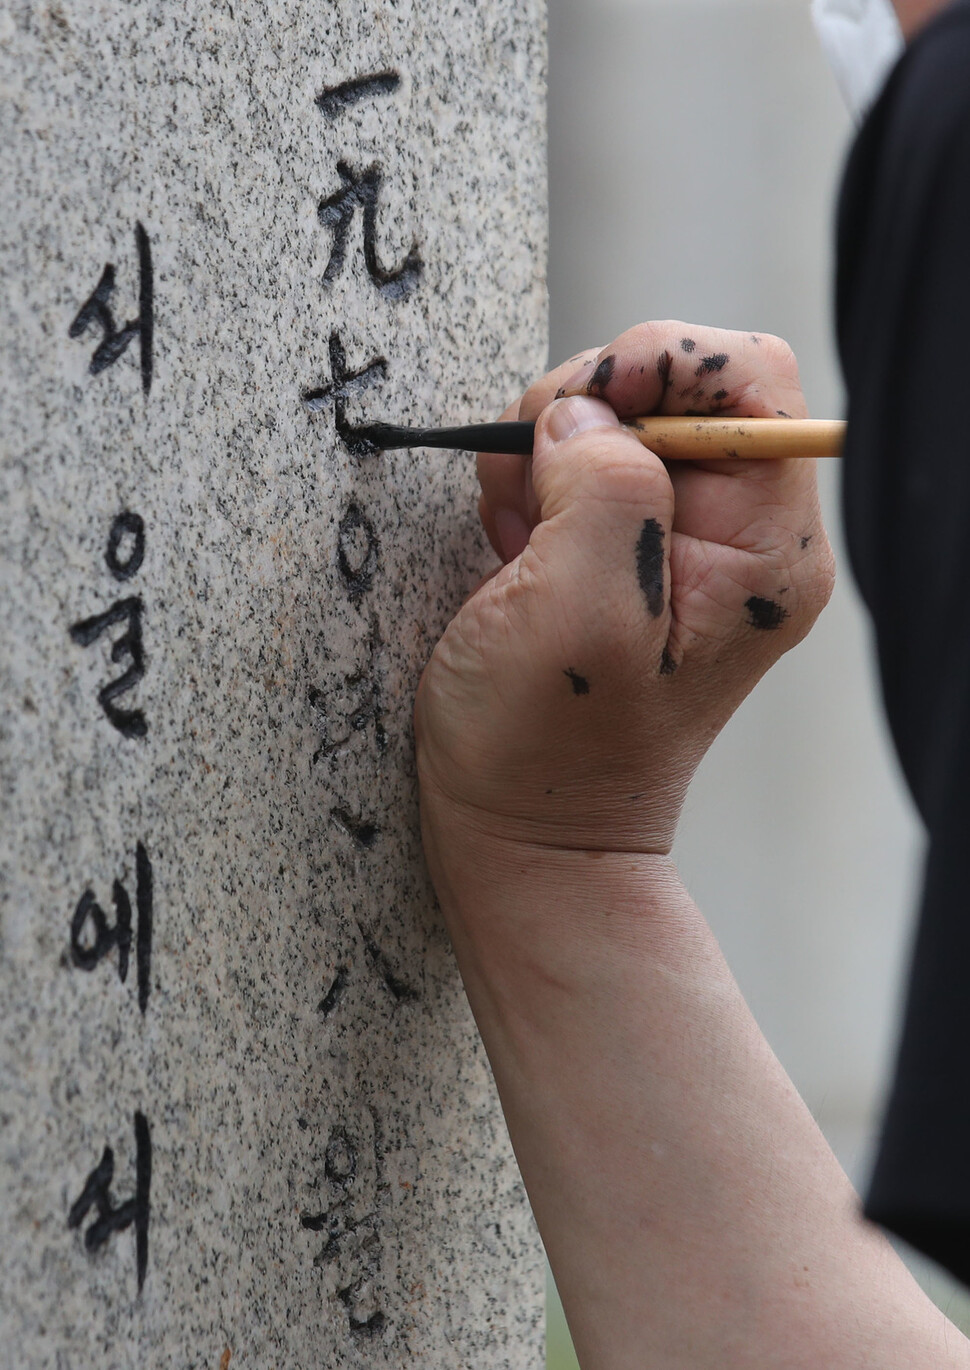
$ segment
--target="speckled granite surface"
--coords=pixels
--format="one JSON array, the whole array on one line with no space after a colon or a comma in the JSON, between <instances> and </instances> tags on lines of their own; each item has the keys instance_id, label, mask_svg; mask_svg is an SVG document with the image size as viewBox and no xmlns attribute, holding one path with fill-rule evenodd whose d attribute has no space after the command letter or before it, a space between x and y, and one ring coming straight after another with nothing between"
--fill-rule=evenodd
<instances>
[{"instance_id":1,"label":"speckled granite surface","mask_svg":"<svg viewBox=\"0 0 970 1370\"><path fill-rule=\"evenodd\" d=\"M532 1367L541 1364L540 1254L488 1073L421 863L410 728L412 692L433 640L490 558L477 531L472 461L452 454L371 453L356 429L368 420L458 422L491 416L543 365L545 337L544 31L540 0L315 4L228 0L196 5L13 2L0 16L3 355L0 592L0 1367L64 1370L307 1370L311 1367Z\"/></svg>"}]
</instances>

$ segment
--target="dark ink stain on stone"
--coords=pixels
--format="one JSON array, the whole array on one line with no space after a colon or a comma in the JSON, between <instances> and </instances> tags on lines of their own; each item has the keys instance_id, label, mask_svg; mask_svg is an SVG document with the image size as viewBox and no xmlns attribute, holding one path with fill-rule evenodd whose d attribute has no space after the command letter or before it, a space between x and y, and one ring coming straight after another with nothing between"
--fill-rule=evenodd
<instances>
[{"instance_id":1,"label":"dark ink stain on stone","mask_svg":"<svg viewBox=\"0 0 970 1370\"><path fill-rule=\"evenodd\" d=\"M587 393L591 395L601 394L608 386L614 373L616 360L614 355L610 354L601 361L596 368L587 385Z\"/></svg>"},{"instance_id":2,"label":"dark ink stain on stone","mask_svg":"<svg viewBox=\"0 0 970 1370\"><path fill-rule=\"evenodd\" d=\"M357 1291L356 1287L352 1285L337 1291L337 1296L344 1305L348 1312L350 1332L354 1335L361 1338L369 1338L375 1336L383 1330L386 1322L385 1315L378 1311L365 1320L356 1318L351 1310L351 1305Z\"/></svg>"},{"instance_id":3,"label":"dark ink stain on stone","mask_svg":"<svg viewBox=\"0 0 970 1370\"><path fill-rule=\"evenodd\" d=\"M659 357L657 363L657 371L662 384L662 394L661 398L666 395L671 383L671 373L673 361L672 355L668 350L664 350Z\"/></svg>"},{"instance_id":4,"label":"dark ink stain on stone","mask_svg":"<svg viewBox=\"0 0 970 1370\"><path fill-rule=\"evenodd\" d=\"M730 358L728 354L719 353L703 358L696 371L696 375L700 376L709 373L721 371L729 362Z\"/></svg>"},{"instance_id":5,"label":"dark ink stain on stone","mask_svg":"<svg viewBox=\"0 0 970 1370\"><path fill-rule=\"evenodd\" d=\"M323 1230L331 1225L332 1220L329 1213L326 1212L318 1214L303 1213L300 1217L300 1224L302 1228L309 1231L318 1232Z\"/></svg>"},{"instance_id":6,"label":"dark ink stain on stone","mask_svg":"<svg viewBox=\"0 0 970 1370\"><path fill-rule=\"evenodd\" d=\"M309 1123L306 1119L302 1117L297 1117L297 1125L301 1131L307 1131L309 1127Z\"/></svg>"},{"instance_id":7,"label":"dark ink stain on stone","mask_svg":"<svg viewBox=\"0 0 970 1370\"><path fill-rule=\"evenodd\" d=\"M648 517L644 523L637 543L636 560L638 581L645 596L650 613L658 618L664 610L664 530L657 520Z\"/></svg>"},{"instance_id":8,"label":"dark ink stain on stone","mask_svg":"<svg viewBox=\"0 0 970 1370\"><path fill-rule=\"evenodd\" d=\"M374 74L355 78L326 89L316 97L315 102L322 113L327 117L332 118L358 102L378 96L390 94L398 88L400 81L399 74L391 69Z\"/></svg>"},{"instance_id":9,"label":"dark ink stain on stone","mask_svg":"<svg viewBox=\"0 0 970 1370\"><path fill-rule=\"evenodd\" d=\"M668 648L665 646L661 655L659 674L662 676L670 676L674 674L677 669L677 664L674 660Z\"/></svg>"},{"instance_id":10,"label":"dark ink stain on stone","mask_svg":"<svg viewBox=\"0 0 970 1370\"><path fill-rule=\"evenodd\" d=\"M587 679L573 670L572 668L568 668L563 672L571 682L574 694L579 695L585 695L589 693L590 689L589 683Z\"/></svg>"},{"instance_id":11,"label":"dark ink stain on stone","mask_svg":"<svg viewBox=\"0 0 970 1370\"><path fill-rule=\"evenodd\" d=\"M301 1215L301 1226L312 1231L327 1231L328 1239L321 1251L314 1258L313 1265L318 1268L337 1259L340 1253L341 1240L356 1235L358 1223L344 1215L335 1216L332 1212L327 1211L317 1215Z\"/></svg>"},{"instance_id":12,"label":"dark ink stain on stone","mask_svg":"<svg viewBox=\"0 0 970 1370\"><path fill-rule=\"evenodd\" d=\"M318 1009L325 1017L331 1014L342 996L348 981L348 973L346 967L339 967L327 992L318 1005Z\"/></svg>"},{"instance_id":13,"label":"dark ink stain on stone","mask_svg":"<svg viewBox=\"0 0 970 1370\"><path fill-rule=\"evenodd\" d=\"M373 847L379 834L379 828L375 825L351 814L346 808L334 807L331 811L331 819L350 836L356 846L363 849L369 849Z\"/></svg>"},{"instance_id":14,"label":"dark ink stain on stone","mask_svg":"<svg viewBox=\"0 0 970 1370\"><path fill-rule=\"evenodd\" d=\"M696 343L694 339L685 337L681 341L681 349L686 353L693 353L696 347Z\"/></svg>"},{"instance_id":15,"label":"dark ink stain on stone","mask_svg":"<svg viewBox=\"0 0 970 1370\"><path fill-rule=\"evenodd\" d=\"M333 1132L326 1148L324 1169L327 1179L342 1187L348 1186L356 1176L358 1159L357 1150L346 1129L337 1127Z\"/></svg>"},{"instance_id":16,"label":"dark ink stain on stone","mask_svg":"<svg viewBox=\"0 0 970 1370\"><path fill-rule=\"evenodd\" d=\"M761 630L773 630L779 628L788 616L788 612L781 605L770 599L752 595L745 603L745 607L748 611L748 622L754 627Z\"/></svg>"},{"instance_id":17,"label":"dark ink stain on stone","mask_svg":"<svg viewBox=\"0 0 970 1370\"><path fill-rule=\"evenodd\" d=\"M374 940L370 938L365 938L365 949L369 958L394 998L398 1002L408 1002L416 1000L419 996L417 991L409 986L395 974L387 957Z\"/></svg>"},{"instance_id":18,"label":"dark ink stain on stone","mask_svg":"<svg viewBox=\"0 0 970 1370\"><path fill-rule=\"evenodd\" d=\"M339 572L352 602L361 597L371 586L378 564L380 548L379 540L372 524L359 504L352 498L338 524L337 555Z\"/></svg>"}]
</instances>

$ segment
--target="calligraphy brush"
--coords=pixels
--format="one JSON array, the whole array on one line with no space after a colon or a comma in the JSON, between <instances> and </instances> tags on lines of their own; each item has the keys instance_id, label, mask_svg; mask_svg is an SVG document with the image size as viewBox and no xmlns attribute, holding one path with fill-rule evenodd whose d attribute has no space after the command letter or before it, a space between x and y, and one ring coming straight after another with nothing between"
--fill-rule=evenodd
<instances>
[{"instance_id":1,"label":"calligraphy brush","mask_svg":"<svg viewBox=\"0 0 970 1370\"><path fill-rule=\"evenodd\" d=\"M666 460L836 457L842 450L845 422L831 420L655 416L629 419L624 425L647 447ZM377 423L356 430L356 435L372 442L375 448L385 450L409 447L428 447L511 454L532 455L535 425L525 421L506 421L457 427L413 428Z\"/></svg>"}]
</instances>

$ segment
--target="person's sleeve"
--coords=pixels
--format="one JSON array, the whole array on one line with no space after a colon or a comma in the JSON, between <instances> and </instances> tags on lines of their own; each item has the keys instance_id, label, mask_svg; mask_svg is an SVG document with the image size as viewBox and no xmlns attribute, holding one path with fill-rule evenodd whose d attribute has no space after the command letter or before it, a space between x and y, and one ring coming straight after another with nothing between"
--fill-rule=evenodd
<instances>
[{"instance_id":1,"label":"person's sleeve","mask_svg":"<svg viewBox=\"0 0 970 1370\"><path fill-rule=\"evenodd\" d=\"M845 517L852 565L874 622L883 694L893 739L928 835L925 877L895 1071L865 1213L970 1283L970 97L970 21L922 51L896 82L847 176L840 233L840 340L849 394L849 431L844 466Z\"/></svg>"}]
</instances>

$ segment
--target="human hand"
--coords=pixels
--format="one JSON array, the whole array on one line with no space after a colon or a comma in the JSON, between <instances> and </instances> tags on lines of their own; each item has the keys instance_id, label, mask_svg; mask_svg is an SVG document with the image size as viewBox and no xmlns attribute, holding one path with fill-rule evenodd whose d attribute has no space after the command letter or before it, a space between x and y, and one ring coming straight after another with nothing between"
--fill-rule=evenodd
<instances>
[{"instance_id":1,"label":"human hand","mask_svg":"<svg viewBox=\"0 0 970 1370\"><path fill-rule=\"evenodd\" d=\"M794 356L778 338L664 322L639 325L597 353L566 363L537 382L503 417L538 418L534 457L483 456L479 463L482 521L505 565L466 602L438 644L421 681L415 710L425 830L460 813L486 836L564 848L665 853L670 849L687 785L706 748L761 675L808 631L831 592L834 565L819 512L814 465L810 460L664 463L619 425L618 418L655 413L800 418L806 414Z\"/></svg>"},{"instance_id":2,"label":"human hand","mask_svg":"<svg viewBox=\"0 0 970 1370\"><path fill-rule=\"evenodd\" d=\"M486 1047L519 1163L583 1366L713 1368L791 1366L970 1367L970 1347L924 1296L881 1234L861 1221L858 1198L753 1019L703 917L690 899L668 855L686 785L706 747L760 674L807 632L831 591L832 567L809 460L664 464L618 425L616 414L716 412L741 416L805 415L794 359L780 340L663 323L632 329L574 374L577 358L538 382L505 417L539 418L533 461L491 455L480 460L483 521L505 565L469 599L445 632L421 680L416 717L424 847L466 989Z\"/></svg>"}]
</instances>

